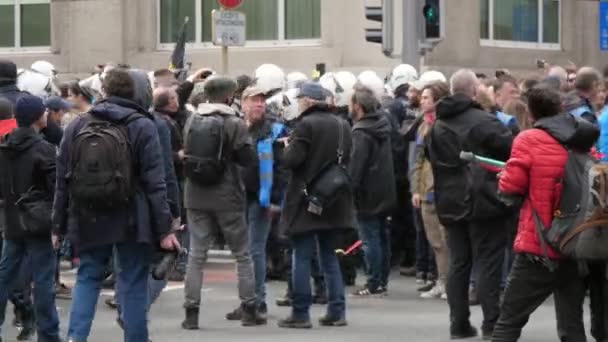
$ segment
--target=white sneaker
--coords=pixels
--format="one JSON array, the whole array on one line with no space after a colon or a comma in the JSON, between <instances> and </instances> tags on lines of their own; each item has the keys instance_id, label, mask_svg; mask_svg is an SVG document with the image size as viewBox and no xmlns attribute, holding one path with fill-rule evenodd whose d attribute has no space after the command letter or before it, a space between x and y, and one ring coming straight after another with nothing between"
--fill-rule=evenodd
<instances>
[{"instance_id":1,"label":"white sneaker","mask_svg":"<svg viewBox=\"0 0 608 342\"><path fill-rule=\"evenodd\" d=\"M420 296L421 298L426 299L436 299L440 298L444 291L440 285L437 285L430 290L431 291L423 292Z\"/></svg>"}]
</instances>

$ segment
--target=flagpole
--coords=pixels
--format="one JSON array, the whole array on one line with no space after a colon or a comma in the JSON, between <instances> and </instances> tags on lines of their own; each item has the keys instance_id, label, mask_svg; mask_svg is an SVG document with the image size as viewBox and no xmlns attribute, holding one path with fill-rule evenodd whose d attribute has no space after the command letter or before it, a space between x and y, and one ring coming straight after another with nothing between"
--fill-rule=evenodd
<instances>
[{"instance_id":1,"label":"flagpole","mask_svg":"<svg viewBox=\"0 0 608 342\"><path fill-rule=\"evenodd\" d=\"M228 57L228 47L224 45L222 45L221 50L221 66L222 74L224 75L228 75L229 60ZM222 11L226 9L222 6L220 6Z\"/></svg>"}]
</instances>

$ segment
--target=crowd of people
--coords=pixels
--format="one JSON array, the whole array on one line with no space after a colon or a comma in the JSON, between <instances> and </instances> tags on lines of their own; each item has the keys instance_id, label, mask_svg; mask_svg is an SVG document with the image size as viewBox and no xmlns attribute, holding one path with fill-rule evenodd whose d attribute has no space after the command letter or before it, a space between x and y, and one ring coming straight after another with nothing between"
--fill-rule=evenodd
<instances>
[{"instance_id":1,"label":"crowd of people","mask_svg":"<svg viewBox=\"0 0 608 342\"><path fill-rule=\"evenodd\" d=\"M468 339L480 334L470 321L470 305L482 305L481 338L498 342L517 341L532 312L552 294L555 300L557 331L560 341L586 341L583 302L588 290L591 298L591 333L597 342L608 341L608 275L605 261L574 260L546 241L542 232L550 227L559 210L566 176L571 167L572 151L608 161L608 109L606 96L608 76L590 67L548 66L532 76L518 79L505 69L490 76L462 68L448 79L438 71L419 72L410 65L400 64L384 79L371 70L355 75L346 71L330 72L311 80L299 71L287 74L275 64L263 64L252 74L234 78L203 68L189 76L181 70L162 69L150 72L123 65L103 64L90 78L61 83L51 63L40 61L23 71L10 61L0 59L0 224L3 234L0 267L0 324L4 322L7 299L15 305L15 324L21 328L18 340L26 340L36 333L40 342L61 342L55 297L72 299L66 340L80 342L89 338L101 286L113 286L117 295L106 303L117 309L117 320L127 342L148 342L148 311L170 280L185 281L183 330L198 330L203 276L210 249L227 247L236 261L239 305L225 316L246 326L265 325L268 320L267 278L285 278L286 292L275 304L291 307L291 315L277 322L280 328L312 328L310 308L313 303L327 305L326 314L318 319L319 326L347 326L347 298L388 296L391 270L398 265L402 276L415 277L421 299L448 301L450 339ZM78 272L73 290L60 281L59 266L62 259L69 259ZM501 167L489 166L462 157L463 152L488 158ZM358 271L364 271L365 283L347 295L345 287L355 285ZM593 219L606 219L601 212Z\"/></svg>"}]
</instances>

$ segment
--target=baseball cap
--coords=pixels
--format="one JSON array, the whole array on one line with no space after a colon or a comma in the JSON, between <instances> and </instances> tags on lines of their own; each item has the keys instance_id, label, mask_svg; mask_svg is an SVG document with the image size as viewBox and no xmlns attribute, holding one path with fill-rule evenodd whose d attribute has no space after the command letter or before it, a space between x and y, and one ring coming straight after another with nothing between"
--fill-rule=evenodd
<instances>
[{"instance_id":1,"label":"baseball cap","mask_svg":"<svg viewBox=\"0 0 608 342\"><path fill-rule=\"evenodd\" d=\"M45 105L46 108L52 111L58 111L62 110L66 111L70 110L72 106L71 103L58 96L51 96L46 100Z\"/></svg>"},{"instance_id":2,"label":"baseball cap","mask_svg":"<svg viewBox=\"0 0 608 342\"><path fill-rule=\"evenodd\" d=\"M309 81L301 84L299 91L296 97L301 98L305 97L310 98L314 100L322 101L326 100L327 94L323 87L318 83Z\"/></svg>"},{"instance_id":3,"label":"baseball cap","mask_svg":"<svg viewBox=\"0 0 608 342\"><path fill-rule=\"evenodd\" d=\"M263 89L257 86L253 85L246 88L243 92L241 98L243 99L251 97L253 97L261 95L265 95L265 93Z\"/></svg>"}]
</instances>

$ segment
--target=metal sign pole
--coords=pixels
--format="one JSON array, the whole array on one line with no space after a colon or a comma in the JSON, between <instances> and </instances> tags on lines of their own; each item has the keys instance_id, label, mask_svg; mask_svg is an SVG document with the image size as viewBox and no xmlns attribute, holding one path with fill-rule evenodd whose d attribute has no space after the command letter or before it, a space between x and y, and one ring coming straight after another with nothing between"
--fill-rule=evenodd
<instances>
[{"instance_id":1,"label":"metal sign pole","mask_svg":"<svg viewBox=\"0 0 608 342\"><path fill-rule=\"evenodd\" d=\"M228 75L229 64L228 51L228 47L226 46L222 46L221 49L221 66L222 74L224 75Z\"/></svg>"}]
</instances>

